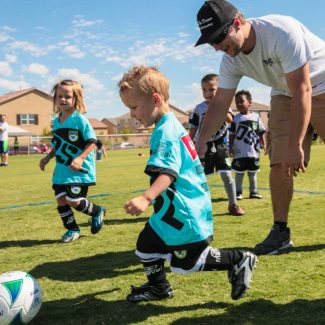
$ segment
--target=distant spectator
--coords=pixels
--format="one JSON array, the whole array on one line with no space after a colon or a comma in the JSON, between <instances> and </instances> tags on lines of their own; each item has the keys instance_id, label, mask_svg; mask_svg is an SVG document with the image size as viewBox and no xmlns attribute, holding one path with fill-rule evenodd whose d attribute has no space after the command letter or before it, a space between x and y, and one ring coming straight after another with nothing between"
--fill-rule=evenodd
<instances>
[{"instance_id":1,"label":"distant spectator","mask_svg":"<svg viewBox=\"0 0 325 325\"><path fill-rule=\"evenodd\" d=\"M8 142L8 124L6 121L6 115L1 115L0 122L0 148L1 162L0 166L8 166L8 147L9 149Z\"/></svg>"},{"instance_id":2,"label":"distant spectator","mask_svg":"<svg viewBox=\"0 0 325 325\"><path fill-rule=\"evenodd\" d=\"M19 143L18 138L19 137L15 136L14 143L14 153L15 155L19 154Z\"/></svg>"},{"instance_id":3,"label":"distant spectator","mask_svg":"<svg viewBox=\"0 0 325 325\"><path fill-rule=\"evenodd\" d=\"M106 150L106 146L99 140L97 140L96 145L96 161L102 161L102 154L104 157L106 161L107 159Z\"/></svg>"}]
</instances>

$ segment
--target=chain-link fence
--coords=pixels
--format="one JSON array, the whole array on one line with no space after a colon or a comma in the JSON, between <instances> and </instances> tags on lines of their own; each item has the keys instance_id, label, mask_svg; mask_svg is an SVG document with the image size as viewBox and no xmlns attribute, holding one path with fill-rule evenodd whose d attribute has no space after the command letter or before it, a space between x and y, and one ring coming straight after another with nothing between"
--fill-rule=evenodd
<instances>
[{"instance_id":1,"label":"chain-link fence","mask_svg":"<svg viewBox=\"0 0 325 325\"><path fill-rule=\"evenodd\" d=\"M132 148L148 148L151 134L147 133L148 134L124 134L102 135L97 135L97 138L100 139L103 144L106 148L106 150L129 149ZM49 145L51 141L51 137L35 136L17 136L18 144L18 148L16 144L16 151L15 148L15 137L9 137L9 155L23 154L48 153L50 150Z\"/></svg>"}]
</instances>

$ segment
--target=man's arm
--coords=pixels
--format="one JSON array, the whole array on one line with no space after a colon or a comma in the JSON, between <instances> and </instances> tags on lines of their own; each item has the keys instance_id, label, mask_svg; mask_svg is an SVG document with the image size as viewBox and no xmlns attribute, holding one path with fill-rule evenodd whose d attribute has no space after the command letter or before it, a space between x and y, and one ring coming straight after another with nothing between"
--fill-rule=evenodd
<instances>
[{"instance_id":1,"label":"man's arm","mask_svg":"<svg viewBox=\"0 0 325 325\"><path fill-rule=\"evenodd\" d=\"M197 131L197 128L190 128L189 131L189 135L192 140L193 141Z\"/></svg>"},{"instance_id":2,"label":"man's arm","mask_svg":"<svg viewBox=\"0 0 325 325\"><path fill-rule=\"evenodd\" d=\"M205 115L204 120L200 132L199 137L196 143L196 148L199 156L202 158L204 157L206 149L206 144L211 137L220 129L226 119L227 114L233 98L237 89L228 89L218 88L215 96L210 103L207 111Z\"/></svg>"},{"instance_id":3,"label":"man's arm","mask_svg":"<svg viewBox=\"0 0 325 325\"><path fill-rule=\"evenodd\" d=\"M288 152L285 162L289 168L289 174L296 176L296 171L305 171L304 160L304 153L302 148L302 144L308 127L311 113L311 105L312 89L310 81L309 66L307 63L305 66L287 74L286 75L287 84L292 94L291 107L291 131Z\"/></svg>"}]
</instances>

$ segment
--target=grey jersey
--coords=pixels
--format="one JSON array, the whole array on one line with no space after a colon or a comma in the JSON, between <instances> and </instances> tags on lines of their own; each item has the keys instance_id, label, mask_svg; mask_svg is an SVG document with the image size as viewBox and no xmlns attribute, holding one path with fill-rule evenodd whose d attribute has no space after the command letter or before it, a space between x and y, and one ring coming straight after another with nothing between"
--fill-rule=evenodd
<instances>
[{"instance_id":1,"label":"grey jersey","mask_svg":"<svg viewBox=\"0 0 325 325\"><path fill-rule=\"evenodd\" d=\"M196 142L199 136L199 135L205 115L206 112L208 108L208 104L205 100L203 102L197 105L194 110L189 119L189 127L197 129L197 131L193 140L193 142ZM227 122L224 122L220 129L218 130L214 136L209 139L209 143L211 141L215 141L227 136L227 132L229 125ZM233 114L231 109L229 109L229 113Z\"/></svg>"}]
</instances>

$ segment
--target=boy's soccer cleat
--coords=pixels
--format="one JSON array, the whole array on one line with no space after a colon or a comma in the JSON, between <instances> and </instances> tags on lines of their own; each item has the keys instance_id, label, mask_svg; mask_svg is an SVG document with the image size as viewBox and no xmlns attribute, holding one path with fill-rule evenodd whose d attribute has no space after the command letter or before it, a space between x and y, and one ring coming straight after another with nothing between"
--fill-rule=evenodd
<instances>
[{"instance_id":1,"label":"boy's soccer cleat","mask_svg":"<svg viewBox=\"0 0 325 325\"><path fill-rule=\"evenodd\" d=\"M252 191L250 194L250 198L253 199L262 199L262 195L259 193L255 191Z\"/></svg>"},{"instance_id":2,"label":"boy's soccer cleat","mask_svg":"<svg viewBox=\"0 0 325 325\"><path fill-rule=\"evenodd\" d=\"M234 216L241 216L245 214L245 211L239 207L236 203L233 204L228 207L228 209L229 213Z\"/></svg>"},{"instance_id":3,"label":"boy's soccer cleat","mask_svg":"<svg viewBox=\"0 0 325 325\"><path fill-rule=\"evenodd\" d=\"M280 226L276 224L274 224L269 234L264 241L256 245L253 251L257 255L275 255L280 253L285 250L290 248L293 247L293 243L291 240L290 232L290 228L288 226L285 231L280 231Z\"/></svg>"},{"instance_id":4,"label":"boy's soccer cleat","mask_svg":"<svg viewBox=\"0 0 325 325\"><path fill-rule=\"evenodd\" d=\"M237 192L236 196L237 200L242 200L243 198L243 196L241 192Z\"/></svg>"},{"instance_id":5,"label":"boy's soccer cleat","mask_svg":"<svg viewBox=\"0 0 325 325\"><path fill-rule=\"evenodd\" d=\"M243 256L240 262L233 267L233 269L228 271L228 279L232 286L231 293L231 297L234 301L242 297L247 289L250 287L252 276L255 266L257 262L257 256L250 252L246 251L242 251Z\"/></svg>"},{"instance_id":6,"label":"boy's soccer cleat","mask_svg":"<svg viewBox=\"0 0 325 325\"><path fill-rule=\"evenodd\" d=\"M98 233L101 229L103 225L103 220L106 213L106 211L104 208L100 208L100 212L95 216L92 216L91 220L90 218L91 226L91 233L94 234Z\"/></svg>"},{"instance_id":7,"label":"boy's soccer cleat","mask_svg":"<svg viewBox=\"0 0 325 325\"><path fill-rule=\"evenodd\" d=\"M80 230L68 230L61 238L61 242L64 243L68 243L76 240L79 239L80 235Z\"/></svg>"},{"instance_id":8,"label":"boy's soccer cleat","mask_svg":"<svg viewBox=\"0 0 325 325\"><path fill-rule=\"evenodd\" d=\"M168 281L164 284L158 285L151 285L147 283L139 287L131 286L131 293L127 295L126 300L129 302L133 302L135 303L143 301L149 301L165 299L173 297L173 291Z\"/></svg>"}]
</instances>

